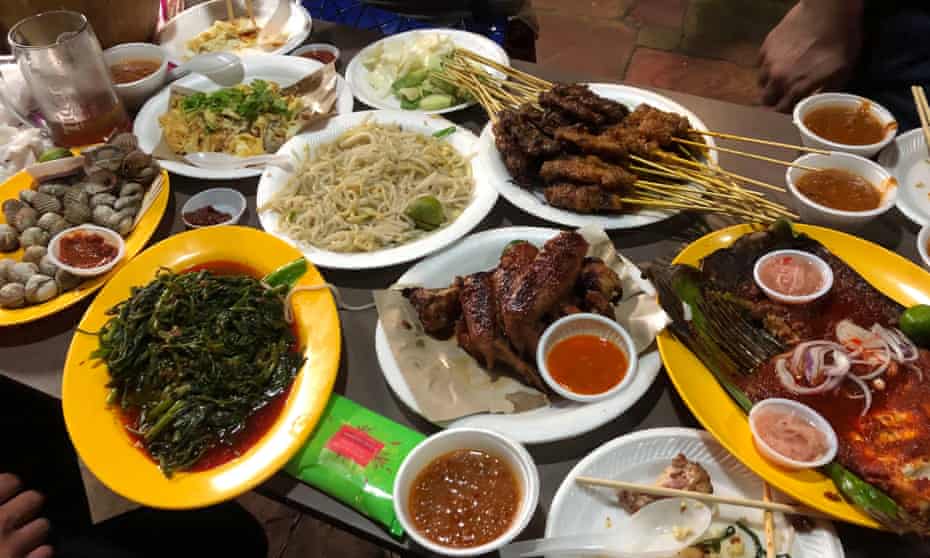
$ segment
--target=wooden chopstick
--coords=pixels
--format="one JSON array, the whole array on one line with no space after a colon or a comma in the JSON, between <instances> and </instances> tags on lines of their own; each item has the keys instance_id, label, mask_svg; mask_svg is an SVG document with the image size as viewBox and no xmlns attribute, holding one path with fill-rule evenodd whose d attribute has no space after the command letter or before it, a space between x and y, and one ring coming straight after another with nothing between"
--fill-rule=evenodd
<instances>
[{"instance_id":1,"label":"wooden chopstick","mask_svg":"<svg viewBox=\"0 0 930 558\"><path fill-rule=\"evenodd\" d=\"M253 4L252 0L246 0L246 6L248 17L255 28L259 27L258 26L255 19L253 9ZM278 0L281 1L291 1L289 0Z\"/></svg>"},{"instance_id":2,"label":"wooden chopstick","mask_svg":"<svg viewBox=\"0 0 930 558\"><path fill-rule=\"evenodd\" d=\"M713 146L699 142L677 138L672 138L676 143L695 146L708 149L712 149L723 152L746 157L771 163L787 166L809 171L814 171L819 170L809 166L798 164L764 156L727 148Z\"/></svg>"},{"instance_id":3,"label":"wooden chopstick","mask_svg":"<svg viewBox=\"0 0 930 558\"><path fill-rule=\"evenodd\" d=\"M769 510L764 511L764 529L766 549L766 554L767 558L776 558L775 540L775 535L774 514ZM771 488L768 483L763 481L763 498L764 502L771 502Z\"/></svg>"},{"instance_id":4,"label":"wooden chopstick","mask_svg":"<svg viewBox=\"0 0 930 558\"><path fill-rule=\"evenodd\" d=\"M232 3L232 0L226 0L226 4L228 20L232 22L235 18L235 15Z\"/></svg>"},{"instance_id":5,"label":"wooden chopstick","mask_svg":"<svg viewBox=\"0 0 930 558\"><path fill-rule=\"evenodd\" d=\"M718 137L723 139L727 139L759 144L814 153L828 155L831 153L830 151L816 148L779 142L771 140L767 140L725 133L691 129L690 132L707 136Z\"/></svg>"},{"instance_id":6,"label":"wooden chopstick","mask_svg":"<svg viewBox=\"0 0 930 558\"><path fill-rule=\"evenodd\" d=\"M925 92L923 87L918 85L912 85L911 89L912 93L920 120L926 145L930 152L930 110Z\"/></svg>"},{"instance_id":7,"label":"wooden chopstick","mask_svg":"<svg viewBox=\"0 0 930 558\"><path fill-rule=\"evenodd\" d=\"M710 503L724 504L798 515L820 519L833 520L830 516L819 512L798 506L774 502L722 496L655 486L651 485L645 485L616 480L580 476L575 479L578 484L627 490L656 496L689 498L695 500Z\"/></svg>"}]
</instances>

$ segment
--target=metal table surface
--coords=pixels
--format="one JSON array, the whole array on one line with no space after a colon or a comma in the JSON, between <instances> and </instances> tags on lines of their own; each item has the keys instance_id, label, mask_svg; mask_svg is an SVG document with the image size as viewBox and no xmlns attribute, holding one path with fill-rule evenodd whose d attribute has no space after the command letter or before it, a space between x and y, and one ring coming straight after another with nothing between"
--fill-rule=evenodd
<instances>
[{"instance_id":1,"label":"metal table surface","mask_svg":"<svg viewBox=\"0 0 930 558\"><path fill-rule=\"evenodd\" d=\"M699 427L663 373L641 400L619 419L583 436L561 442L532 446L528 448L538 464L541 478L540 506L524 537L541 536L551 500L563 478L578 460L606 441L636 430L670 426ZM35 323L0 329L0 374L60 399L62 366L75 327L90 301L85 301L58 314ZM437 429L404 407L383 380L374 350L375 310L363 312L341 312L344 349L335 391L396 421L428 434ZM798 144L800 139L789 117L765 109L742 106L675 92L661 92L688 107L712 130ZM260 487L258 491L404 554L412 549L409 542L392 539L381 527L324 494L281 473ZM654 225L610 234L617 247L636 263L672 258L686 243L723 224L719 219L690 215L679 215ZM259 227L254 207L257 178L235 181L204 181L172 175L170 204L151 243L184 230L179 209L190 196L209 187L225 186L235 188L248 197L249 207L242 224ZM919 541L837 523L848 557L876 556L880 552L901 556L930 556L928 549ZM388 287L408 268L410 264L369 271L321 270L328 281L340 287L350 304L370 300L370 290ZM894 209L859 234L866 238L917 262L916 226ZM316 21L311 41L335 43L342 51L342 66L363 47L379 37L377 33ZM721 162L728 170L773 184L784 185L784 167L721 153ZM553 226L518 210L502 198L475 231L512 225ZM450 115L450 119L477 132L488 119L478 107ZM517 62L515 66L549 80L583 80L585 76L569 75L537 65ZM751 152L789 160L799 154L777 148L749 146ZM788 202L784 194L773 194L773 198Z\"/></svg>"}]
</instances>

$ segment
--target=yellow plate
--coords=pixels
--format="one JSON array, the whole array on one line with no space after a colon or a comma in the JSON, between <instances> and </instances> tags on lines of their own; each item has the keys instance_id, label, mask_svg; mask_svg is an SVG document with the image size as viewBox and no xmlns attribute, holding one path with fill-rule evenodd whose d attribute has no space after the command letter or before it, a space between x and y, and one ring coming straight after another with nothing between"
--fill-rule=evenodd
<instances>
[{"instance_id":1,"label":"yellow plate","mask_svg":"<svg viewBox=\"0 0 930 558\"><path fill-rule=\"evenodd\" d=\"M167 171L162 171L161 178L163 182L161 191L140 221L125 240L126 252L124 260L108 273L84 282L76 289L62 294L47 302L18 309L0 309L0 327L26 323L43 318L58 312L74 304L95 292L104 284L144 247L156 230L166 209L169 196L169 181ZM22 170L0 185L0 204L4 200L18 197L19 192L34 187L34 178ZM0 258L10 258L19 261L24 251L20 249L11 253L0 253ZM0 223L6 223L5 217L0 212Z\"/></svg>"},{"instance_id":2,"label":"yellow plate","mask_svg":"<svg viewBox=\"0 0 930 558\"><path fill-rule=\"evenodd\" d=\"M331 393L338 369L341 341L338 314L331 293L325 291L296 294L293 304L299 338L305 349L306 363L295 379L281 415L262 439L242 456L211 470L193 473L178 473L168 480L149 458L133 445L115 413L106 406L108 372L105 366L88 357L98 346L97 337L76 332L67 355L63 380L63 410L67 428L78 454L97 477L112 490L131 500L153 507L179 509L206 506L235 497L261 483L281 468L301 446L316 424ZM153 246L128 263L104 288L88 309L78 327L85 331L98 331L107 320L106 310L129 297L131 287L149 284L160 267L181 270L210 261L230 261L245 264L264 275L301 256L299 251L273 236L253 228L223 226L199 229L173 236ZM309 265L308 272L297 285L321 285L325 282L315 267Z\"/></svg>"},{"instance_id":3,"label":"yellow plate","mask_svg":"<svg viewBox=\"0 0 930 558\"><path fill-rule=\"evenodd\" d=\"M745 413L727 394L697 357L678 341L668 330L658 337L658 347L669 376L685 402L704 427L716 437L724 447L765 480L791 497L842 520L872 528L881 528L879 524L863 512L844 501L831 500L826 494L837 495L838 491L829 478L813 470L790 472L773 466L758 453L754 446ZM830 229L805 225L795 225L795 229L819 241L834 254L843 260L880 291L904 306L930 303L930 274L907 260L868 241ZM738 225L709 234L689 245L676 258L673 263L698 265L701 259L715 251L729 246L739 237L754 230L748 225Z\"/></svg>"}]
</instances>

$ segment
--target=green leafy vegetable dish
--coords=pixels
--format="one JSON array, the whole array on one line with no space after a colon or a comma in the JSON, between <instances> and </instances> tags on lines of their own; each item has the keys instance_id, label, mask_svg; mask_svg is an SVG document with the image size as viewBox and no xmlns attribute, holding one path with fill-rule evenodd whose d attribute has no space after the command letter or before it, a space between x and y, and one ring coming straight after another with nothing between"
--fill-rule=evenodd
<instances>
[{"instance_id":1,"label":"green leafy vegetable dish","mask_svg":"<svg viewBox=\"0 0 930 558\"><path fill-rule=\"evenodd\" d=\"M286 319L285 304L290 285L307 269L304 261L302 266L288 266L261 280L242 271L207 264L189 272L177 273L162 269L148 285L133 288L130 297L107 311L110 318L98 334L100 347L91 355L106 365L110 376L109 404L118 407L127 430L168 477L178 471L210 469L236 457L250 446L275 419L292 382L305 362Z\"/></svg>"},{"instance_id":2,"label":"green leafy vegetable dish","mask_svg":"<svg viewBox=\"0 0 930 558\"><path fill-rule=\"evenodd\" d=\"M374 46L372 52L362 62L368 72L367 81L377 94L382 97L394 96L400 103L401 108L409 110L440 110L468 102L472 99L466 92L439 78L436 73L455 50L455 45L449 37L439 33L418 34L412 39L387 40Z\"/></svg>"}]
</instances>

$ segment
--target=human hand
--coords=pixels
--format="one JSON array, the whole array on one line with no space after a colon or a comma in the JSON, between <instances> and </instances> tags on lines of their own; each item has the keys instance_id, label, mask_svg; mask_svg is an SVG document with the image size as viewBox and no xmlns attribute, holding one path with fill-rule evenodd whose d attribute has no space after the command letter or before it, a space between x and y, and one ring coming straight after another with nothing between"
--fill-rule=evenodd
<instances>
[{"instance_id":1,"label":"human hand","mask_svg":"<svg viewBox=\"0 0 930 558\"><path fill-rule=\"evenodd\" d=\"M759 83L763 90L763 102L782 112L789 112L798 100L819 90L828 90L840 87L848 81L862 45L862 18L863 0L800 0L767 36L760 50L760 68Z\"/></svg>"},{"instance_id":2,"label":"human hand","mask_svg":"<svg viewBox=\"0 0 930 558\"><path fill-rule=\"evenodd\" d=\"M52 547L43 543L48 535L50 524L46 518L36 518L44 501L42 495L35 491L22 491L19 479L12 474L0 474L0 558L50 558L53 553Z\"/></svg>"}]
</instances>

